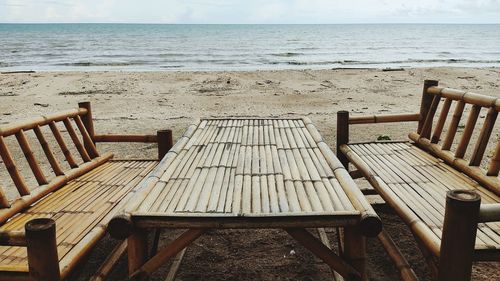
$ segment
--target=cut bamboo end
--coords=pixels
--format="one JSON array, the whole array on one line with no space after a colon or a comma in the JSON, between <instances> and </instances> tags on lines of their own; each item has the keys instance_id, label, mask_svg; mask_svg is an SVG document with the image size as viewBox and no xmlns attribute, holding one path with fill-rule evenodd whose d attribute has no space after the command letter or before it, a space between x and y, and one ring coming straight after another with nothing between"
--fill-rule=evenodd
<instances>
[{"instance_id":1,"label":"cut bamboo end","mask_svg":"<svg viewBox=\"0 0 500 281\"><path fill-rule=\"evenodd\" d=\"M133 230L133 223L130 215L126 213L122 213L113 217L110 221L108 225L108 231L110 235L114 238L122 240L127 238L132 234Z\"/></svg>"},{"instance_id":2,"label":"cut bamboo end","mask_svg":"<svg viewBox=\"0 0 500 281\"><path fill-rule=\"evenodd\" d=\"M361 215L360 226L361 232L364 236L369 237L375 237L382 231L383 225L381 219L376 215L368 213L366 213Z\"/></svg>"},{"instance_id":3,"label":"cut bamboo end","mask_svg":"<svg viewBox=\"0 0 500 281\"><path fill-rule=\"evenodd\" d=\"M38 218L27 222L25 226L27 245L29 272L32 281L57 281L61 280L56 238L56 227L54 219L44 218Z\"/></svg>"},{"instance_id":4,"label":"cut bamboo end","mask_svg":"<svg viewBox=\"0 0 500 281\"><path fill-rule=\"evenodd\" d=\"M476 204L480 204L481 199L480 195L476 192L472 190L460 190L456 189L458 190L452 190L448 191L446 200L447 204L452 204L452 205L457 207L461 207L465 205L469 208L471 202L476 202Z\"/></svg>"}]
</instances>

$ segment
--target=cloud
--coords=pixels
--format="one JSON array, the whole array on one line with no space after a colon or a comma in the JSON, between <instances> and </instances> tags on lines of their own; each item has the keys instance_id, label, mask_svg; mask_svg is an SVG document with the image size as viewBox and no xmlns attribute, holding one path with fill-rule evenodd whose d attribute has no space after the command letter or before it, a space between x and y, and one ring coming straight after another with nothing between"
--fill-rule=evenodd
<instances>
[{"instance_id":1,"label":"cloud","mask_svg":"<svg viewBox=\"0 0 500 281\"><path fill-rule=\"evenodd\" d=\"M439 1L431 0L408 1L400 0L383 0L379 1L367 0L336 1L330 0L259 0L250 1L236 0L144 0L140 1L130 0L0 0L0 22L133 22L156 23L338 23L393 22L451 22L494 23L500 22L500 0L443 0Z\"/></svg>"}]
</instances>

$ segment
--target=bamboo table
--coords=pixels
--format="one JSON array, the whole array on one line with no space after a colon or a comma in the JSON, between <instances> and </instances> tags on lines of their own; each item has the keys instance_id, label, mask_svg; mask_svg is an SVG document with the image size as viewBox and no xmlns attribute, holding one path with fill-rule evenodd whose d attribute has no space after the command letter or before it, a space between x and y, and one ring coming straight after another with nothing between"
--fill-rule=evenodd
<instances>
[{"instance_id":1,"label":"bamboo table","mask_svg":"<svg viewBox=\"0 0 500 281\"><path fill-rule=\"evenodd\" d=\"M109 231L116 238L128 238L129 256L129 271L133 279L144 279L209 229L234 228L256 229L261 228L276 228L283 229L347 280L366 280L364 236L375 236L381 231L381 222L348 173L325 142L311 121L306 119L205 119L191 125L160 163L141 184L139 190L125 210L110 222ZM177 228L188 229L168 246L149 259L146 249L146 233L149 228ZM344 231L341 253L337 254L322 243L304 228L342 227Z\"/></svg>"}]
</instances>

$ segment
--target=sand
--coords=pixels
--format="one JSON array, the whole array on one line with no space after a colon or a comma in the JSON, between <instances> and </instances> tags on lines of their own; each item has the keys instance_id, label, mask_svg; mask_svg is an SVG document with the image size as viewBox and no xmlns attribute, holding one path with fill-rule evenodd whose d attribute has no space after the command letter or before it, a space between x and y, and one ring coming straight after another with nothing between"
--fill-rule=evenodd
<instances>
[{"instance_id":1,"label":"sand","mask_svg":"<svg viewBox=\"0 0 500 281\"><path fill-rule=\"evenodd\" d=\"M331 147L335 147L335 115L338 110L347 110L354 114L413 113L418 111L423 79L439 79L442 85L489 95L500 97L500 68L450 68L411 69L386 71L372 69L296 70L237 72L56 72L0 74L0 125L28 117L75 107L78 101L92 101L96 131L100 133L153 133L159 129L172 128L175 137L179 137L188 124L195 118L222 116L268 116L279 117L308 116L317 126ZM221 231L210 232L189 249L179 274L179 280L216 280L229 279L252 280L326 280L330 277L328 268L280 231ZM430 280L427 269L409 233L400 220L387 208L378 208L389 230L410 260L413 267L422 280ZM350 138L361 141L373 140L382 134L394 139L406 139L407 134L414 128L414 124L408 123L401 125L377 125L373 127L360 126L352 129ZM377 240L369 239L370 276L372 280L398 280L397 272L381 248ZM112 147L117 157L155 156L156 146L139 144L129 145L120 144ZM103 259L103 255L115 242L108 238L93 253L80 279L84 280ZM491 280L498 277L499 267L491 264L480 264L474 268L474 280ZM123 259L114 272L111 280L122 280L127 268ZM164 233L163 242L173 238L175 233ZM154 276L153 280L163 280L164 272ZM107 150L110 146L101 146L100 151ZM0 184L5 186L5 178Z\"/></svg>"}]
</instances>

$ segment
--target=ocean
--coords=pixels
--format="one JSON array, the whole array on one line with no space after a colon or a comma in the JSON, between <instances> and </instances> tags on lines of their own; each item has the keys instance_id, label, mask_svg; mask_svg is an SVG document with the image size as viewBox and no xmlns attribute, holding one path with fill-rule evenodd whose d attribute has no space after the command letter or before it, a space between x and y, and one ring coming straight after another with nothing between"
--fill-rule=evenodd
<instances>
[{"instance_id":1,"label":"ocean","mask_svg":"<svg viewBox=\"0 0 500 281\"><path fill-rule=\"evenodd\" d=\"M431 67L437 66L500 67L500 25L414 24L360 24L338 25L190 25L134 24L0 24L0 71L32 70L37 71L145 71L172 70L260 70L295 69Z\"/></svg>"}]
</instances>

